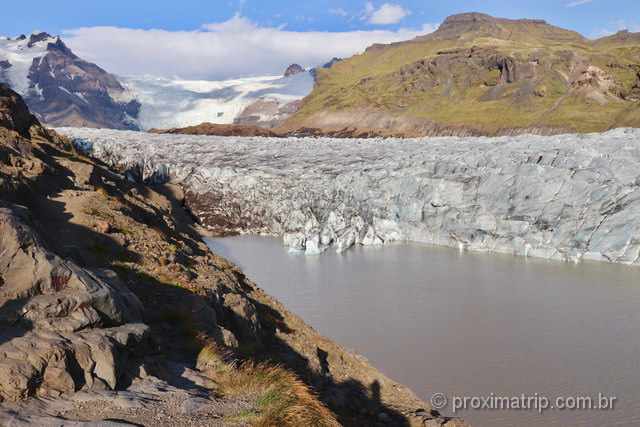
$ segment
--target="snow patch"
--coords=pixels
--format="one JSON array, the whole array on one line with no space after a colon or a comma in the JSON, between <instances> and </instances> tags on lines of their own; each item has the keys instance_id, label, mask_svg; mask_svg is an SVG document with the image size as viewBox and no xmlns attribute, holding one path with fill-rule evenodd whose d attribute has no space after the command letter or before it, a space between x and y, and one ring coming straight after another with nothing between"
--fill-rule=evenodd
<instances>
[{"instance_id":1,"label":"snow patch","mask_svg":"<svg viewBox=\"0 0 640 427\"><path fill-rule=\"evenodd\" d=\"M42 41L35 44L30 48L27 48L29 39L21 40L0 39L0 60L7 60L13 65L9 69L5 70L5 75L8 79L7 83L17 92L23 95L27 94L30 87L30 83L28 76L30 68L36 58L42 58L46 53L48 41Z\"/></svg>"}]
</instances>

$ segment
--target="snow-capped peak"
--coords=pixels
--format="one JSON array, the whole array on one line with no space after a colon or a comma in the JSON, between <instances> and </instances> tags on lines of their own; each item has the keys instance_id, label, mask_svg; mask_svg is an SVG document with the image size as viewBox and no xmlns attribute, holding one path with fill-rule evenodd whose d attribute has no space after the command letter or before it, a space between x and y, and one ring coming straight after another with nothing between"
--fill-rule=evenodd
<instances>
[{"instance_id":1,"label":"snow-capped peak","mask_svg":"<svg viewBox=\"0 0 640 427\"><path fill-rule=\"evenodd\" d=\"M32 48L38 44L43 44L46 46L52 39L57 41L57 37L53 37L47 33L37 30L30 35L28 44L27 45L28 48Z\"/></svg>"},{"instance_id":2,"label":"snow-capped peak","mask_svg":"<svg viewBox=\"0 0 640 427\"><path fill-rule=\"evenodd\" d=\"M28 76L30 68L36 58L42 58L46 53L47 47L47 43L42 43L44 32L34 36L33 34L28 38L20 36L14 39L4 39L0 40L0 60L3 60L5 64L4 70L0 70L0 80L4 83L8 84L13 89L24 96L30 91L30 84Z\"/></svg>"},{"instance_id":3,"label":"snow-capped peak","mask_svg":"<svg viewBox=\"0 0 640 427\"><path fill-rule=\"evenodd\" d=\"M114 76L107 73L102 69L79 58L65 46L60 38L37 29L27 37L19 37L13 40L0 38L0 81L22 95L30 109L44 122L52 124L85 125L102 126L118 128L133 128L126 115L135 116L137 112L137 103L120 103L112 97L124 91ZM56 111L76 111L68 115L56 115Z\"/></svg>"}]
</instances>

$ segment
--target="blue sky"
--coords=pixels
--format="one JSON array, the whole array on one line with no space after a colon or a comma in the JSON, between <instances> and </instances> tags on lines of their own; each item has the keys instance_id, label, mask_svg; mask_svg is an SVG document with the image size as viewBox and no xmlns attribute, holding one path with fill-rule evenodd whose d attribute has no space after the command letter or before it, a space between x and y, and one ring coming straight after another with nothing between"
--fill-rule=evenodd
<instances>
[{"instance_id":1,"label":"blue sky","mask_svg":"<svg viewBox=\"0 0 640 427\"><path fill-rule=\"evenodd\" d=\"M2 2L2 15L12 18L4 21L0 27L3 35L16 35L38 29L53 33L60 33L64 30L87 26L113 26L144 29L195 30L208 23L225 21L240 9L245 16L258 23L269 26L285 25L290 30L350 31L356 29L387 28L393 29L398 27L419 28L425 23L440 22L447 16L456 13L477 11L508 18L539 18L555 25L576 30L589 38L605 28L612 29L617 28L619 19L625 20L629 26L640 25L640 5L638 0L594 0L572 7L566 7L572 3L583 3L578 0L539 0L535 1L501 0L426 0L370 1L376 9L385 3L400 6L411 13L398 23L377 25L352 17L363 10L367 1L349 1L329 0L300 2L272 0L248 0L241 5L238 1L194 0L173 1L151 0L33 0L29 2Z\"/></svg>"},{"instance_id":2,"label":"blue sky","mask_svg":"<svg viewBox=\"0 0 640 427\"><path fill-rule=\"evenodd\" d=\"M394 0L347 1L331 0L301 2L273 0L193 0L171 1L153 0L33 0L29 2L3 1L0 35L14 36L21 33L28 34L35 29L62 35L65 41L78 55L114 73L128 75L152 74L164 77L222 79L260 74L277 74L287 63L298 62L305 66L317 65L336 56L349 56L376 42L385 43L408 39L434 30L441 21L451 14L476 11L500 17L544 19L551 24L574 30L590 38L607 35L625 27L640 32L640 0Z\"/></svg>"}]
</instances>

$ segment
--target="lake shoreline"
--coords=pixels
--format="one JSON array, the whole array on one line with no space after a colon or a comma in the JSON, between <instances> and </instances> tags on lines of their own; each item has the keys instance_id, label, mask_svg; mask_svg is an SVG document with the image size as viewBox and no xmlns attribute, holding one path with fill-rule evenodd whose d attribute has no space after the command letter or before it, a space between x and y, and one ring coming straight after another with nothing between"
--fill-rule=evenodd
<instances>
[{"instance_id":1,"label":"lake shoreline","mask_svg":"<svg viewBox=\"0 0 640 427\"><path fill-rule=\"evenodd\" d=\"M407 385L426 401L437 391L450 395L508 395L537 392L552 397L573 393L592 394L600 391L628 400L612 412L569 411L544 413L541 418L530 411L518 411L519 425L558 425L631 420L640 399L628 374L640 360L634 352L632 343L640 339L630 326L640 318L633 308L640 300L640 271L630 266L587 261L577 264L500 254L487 254L412 243L356 247L340 255L330 251L319 256L289 255L279 238L251 235L206 240L211 248L238 263L249 277L320 332L347 347L353 347L392 378ZM473 424L488 425L511 425L510 411L467 411L459 414ZM601 375L583 372L607 372Z\"/></svg>"}]
</instances>

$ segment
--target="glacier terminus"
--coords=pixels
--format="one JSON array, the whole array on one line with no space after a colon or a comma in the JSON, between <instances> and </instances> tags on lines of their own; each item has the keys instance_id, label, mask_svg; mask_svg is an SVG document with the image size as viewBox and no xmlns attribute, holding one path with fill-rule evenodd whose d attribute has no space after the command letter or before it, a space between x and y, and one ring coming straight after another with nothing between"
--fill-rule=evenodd
<instances>
[{"instance_id":1,"label":"glacier terminus","mask_svg":"<svg viewBox=\"0 0 640 427\"><path fill-rule=\"evenodd\" d=\"M355 244L370 245L396 241L412 241L478 251L496 252L568 261L595 260L640 265L640 129L623 128L601 133L545 136L391 139L272 138L172 135L98 129L59 128L55 130L74 140L75 144L133 179L152 183L173 183L184 187L188 207L204 226L221 235L252 233L280 235L292 253L317 254L331 247L340 253Z\"/></svg>"}]
</instances>

